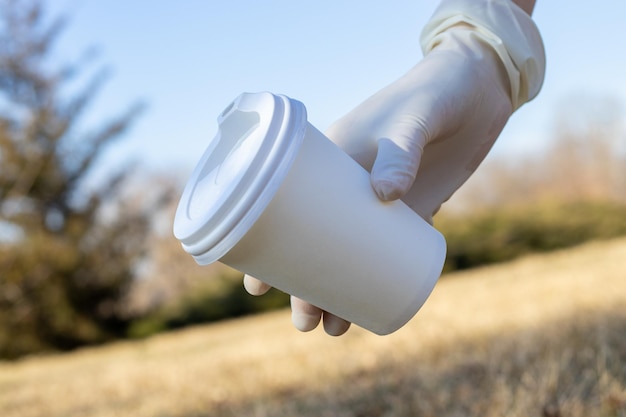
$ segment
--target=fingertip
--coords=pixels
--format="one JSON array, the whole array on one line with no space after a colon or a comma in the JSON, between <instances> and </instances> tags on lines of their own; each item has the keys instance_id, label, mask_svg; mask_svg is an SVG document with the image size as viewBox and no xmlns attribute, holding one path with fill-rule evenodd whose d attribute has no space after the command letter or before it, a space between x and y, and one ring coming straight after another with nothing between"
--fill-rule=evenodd
<instances>
[{"instance_id":1,"label":"fingertip","mask_svg":"<svg viewBox=\"0 0 626 417\"><path fill-rule=\"evenodd\" d=\"M323 325L326 333L331 336L338 336L342 335L347 332L351 325L351 323L341 318L330 313L325 312L324 315Z\"/></svg>"},{"instance_id":2,"label":"fingertip","mask_svg":"<svg viewBox=\"0 0 626 417\"><path fill-rule=\"evenodd\" d=\"M270 285L253 277L249 275L245 274L243 280L244 287L249 294L256 296L262 295L266 293L271 287Z\"/></svg>"},{"instance_id":3,"label":"fingertip","mask_svg":"<svg viewBox=\"0 0 626 417\"><path fill-rule=\"evenodd\" d=\"M311 331L315 329L319 323L322 315L315 315L305 314L297 312L292 312L292 323L296 329L302 332L307 332Z\"/></svg>"},{"instance_id":4,"label":"fingertip","mask_svg":"<svg viewBox=\"0 0 626 417\"><path fill-rule=\"evenodd\" d=\"M381 200L386 201L391 201L396 200L402 197L406 193L405 186L398 186L398 182L395 180L380 179L376 179L372 176L372 186L377 195Z\"/></svg>"},{"instance_id":5,"label":"fingertip","mask_svg":"<svg viewBox=\"0 0 626 417\"><path fill-rule=\"evenodd\" d=\"M322 310L296 297L292 296L291 298L292 318L293 325L300 331L304 332L308 332L316 328L322 317Z\"/></svg>"}]
</instances>

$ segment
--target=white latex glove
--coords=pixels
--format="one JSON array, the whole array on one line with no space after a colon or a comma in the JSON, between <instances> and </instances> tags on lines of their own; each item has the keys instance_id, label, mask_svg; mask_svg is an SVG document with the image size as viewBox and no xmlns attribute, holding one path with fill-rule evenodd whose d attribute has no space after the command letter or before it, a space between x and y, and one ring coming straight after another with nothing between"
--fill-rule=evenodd
<instances>
[{"instance_id":1,"label":"white latex glove","mask_svg":"<svg viewBox=\"0 0 626 417\"><path fill-rule=\"evenodd\" d=\"M542 82L544 69L543 50L538 33L497 36L492 32L494 25L489 19L502 13L513 13L504 17L524 20L516 29L527 27L536 30L526 14L507 0L474 1L466 15L457 9L468 3L461 0L444 0L421 37L426 57L400 79L378 92L334 124L325 134L371 173L371 185L382 200L402 199L429 223L442 204L467 180L487 154L514 110L537 94ZM292 321L300 331L314 330L323 316L326 333L337 336L348 330L350 323L292 296ZM247 275L244 280L245 288L253 295L263 294L269 289L268 285ZM530 52L520 45L520 36L530 43ZM481 3L485 9L471 10ZM512 38L504 45L500 39ZM500 26L508 23L495 19ZM482 18L488 22L480 24Z\"/></svg>"}]
</instances>

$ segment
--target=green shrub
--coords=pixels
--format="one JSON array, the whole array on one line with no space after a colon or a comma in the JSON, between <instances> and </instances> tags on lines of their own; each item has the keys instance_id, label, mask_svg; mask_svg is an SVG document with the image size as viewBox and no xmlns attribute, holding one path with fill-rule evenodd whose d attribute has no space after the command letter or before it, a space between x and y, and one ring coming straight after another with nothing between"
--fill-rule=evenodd
<instances>
[{"instance_id":1,"label":"green shrub","mask_svg":"<svg viewBox=\"0 0 626 417\"><path fill-rule=\"evenodd\" d=\"M444 268L445 272L510 260L525 254L552 250L575 245L594 239L603 239L626 234L626 205L604 202L577 202L573 203L548 203L493 209L456 217L446 216L436 218L436 227L446 236L448 247L447 260ZM243 287L240 275L223 275L211 279L221 281L216 285L199 286L173 304L134 321L129 328L129 337L144 337L165 330L179 328L189 325L215 321L286 307L289 303L289 296L275 289L260 297L255 297L248 294Z\"/></svg>"},{"instance_id":2,"label":"green shrub","mask_svg":"<svg viewBox=\"0 0 626 417\"><path fill-rule=\"evenodd\" d=\"M448 216L436 220L436 226L446 237L448 248L447 261L443 271L459 270L492 263L506 261L528 253L548 251L573 246L589 240L610 238L626 234L626 205L614 202L579 201L563 203L546 202L524 206L495 208L464 216Z\"/></svg>"}]
</instances>

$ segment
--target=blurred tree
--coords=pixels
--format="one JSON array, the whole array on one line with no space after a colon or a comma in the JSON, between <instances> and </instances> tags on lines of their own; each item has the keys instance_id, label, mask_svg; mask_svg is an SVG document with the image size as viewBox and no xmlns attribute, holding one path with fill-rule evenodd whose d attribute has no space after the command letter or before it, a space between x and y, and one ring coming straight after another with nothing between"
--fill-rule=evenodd
<instances>
[{"instance_id":1,"label":"blurred tree","mask_svg":"<svg viewBox=\"0 0 626 417\"><path fill-rule=\"evenodd\" d=\"M177 201L172 200L169 207L158 214L162 221L155 219L155 230L150 239L148 256L141 270L142 279L135 280L124 303L128 316L134 318L128 332L128 337L144 337L159 332L195 324L212 322L245 315L254 314L289 306L289 296L276 289L272 289L262 297L254 297L247 293L242 284L244 274L218 262L201 266L196 263L191 256L182 249L180 243L172 234L171 228ZM175 176L169 171L167 177L152 176L150 180L152 184L157 184L162 189L169 188L180 191L180 181L176 181Z\"/></svg>"},{"instance_id":2,"label":"blurred tree","mask_svg":"<svg viewBox=\"0 0 626 417\"><path fill-rule=\"evenodd\" d=\"M470 211L478 209L490 209L549 201L556 202L568 202L587 201L626 203L626 126L624 114L624 103L615 97L589 93L572 93L564 98L557 107L553 119L553 126L547 141L539 148L525 153L490 155L476 173L451 199L451 203L444 205L442 211Z\"/></svg>"},{"instance_id":3,"label":"blurred tree","mask_svg":"<svg viewBox=\"0 0 626 417\"><path fill-rule=\"evenodd\" d=\"M104 148L123 135L141 111L142 105L134 105L120 115L88 133L78 126L88 105L93 101L105 79L102 70L85 77L84 63L53 69L53 47L67 22L62 18L46 19L42 2L37 0L0 0L0 356L11 357L48 348L68 349L85 344L100 342L124 334L128 321L117 308L133 278L144 251L146 236L150 228L148 215L135 207L125 207L119 191L130 171L119 167L94 191L86 193L85 180ZM109 216L102 216L103 208L108 208Z\"/></svg>"}]
</instances>

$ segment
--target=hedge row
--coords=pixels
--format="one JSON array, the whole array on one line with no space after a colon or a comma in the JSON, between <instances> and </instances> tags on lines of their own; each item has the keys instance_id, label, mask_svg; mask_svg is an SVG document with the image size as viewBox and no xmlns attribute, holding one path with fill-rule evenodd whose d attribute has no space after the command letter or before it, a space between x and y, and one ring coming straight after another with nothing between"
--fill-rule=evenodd
<instances>
[{"instance_id":1,"label":"hedge row","mask_svg":"<svg viewBox=\"0 0 626 417\"><path fill-rule=\"evenodd\" d=\"M542 252L574 246L590 240L606 239L626 234L626 205L615 202L580 201L578 202L533 204L528 206L491 209L470 215L438 219L436 226L446 237L448 248L447 260L444 270L450 271L510 260L529 253Z\"/></svg>"},{"instance_id":2,"label":"hedge row","mask_svg":"<svg viewBox=\"0 0 626 417\"><path fill-rule=\"evenodd\" d=\"M448 253L444 272L470 268L482 265L507 261L528 253L548 251L576 245L592 239L604 239L626 234L626 205L604 202L578 202L574 203L548 203L522 207L499 208L463 216L436 218L436 227L447 237ZM141 337L160 331L266 311L287 306L290 298L276 289L261 297L252 297L243 290L240 276L232 277L222 277L225 281L220 292L210 291L194 293L169 308L139 320L131 325L129 337Z\"/></svg>"}]
</instances>

